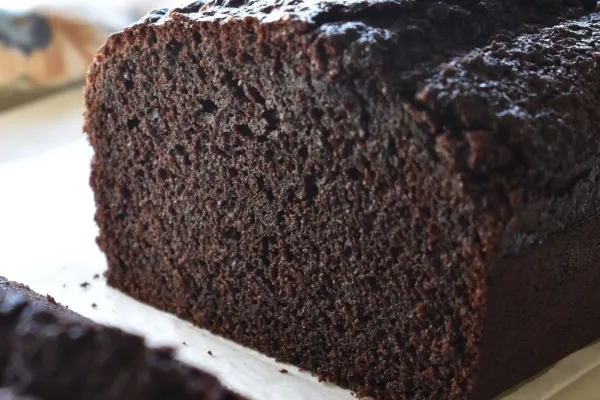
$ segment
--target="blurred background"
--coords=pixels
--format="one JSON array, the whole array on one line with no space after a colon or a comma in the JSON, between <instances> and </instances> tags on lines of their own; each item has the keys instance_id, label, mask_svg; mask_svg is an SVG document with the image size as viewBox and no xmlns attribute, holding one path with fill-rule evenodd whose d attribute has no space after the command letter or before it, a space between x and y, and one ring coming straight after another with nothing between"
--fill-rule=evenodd
<instances>
[{"instance_id":1,"label":"blurred background","mask_svg":"<svg viewBox=\"0 0 600 400\"><path fill-rule=\"evenodd\" d=\"M0 0L0 112L64 89L82 84L85 78L86 70L96 51L102 44L108 35L136 21L153 8L178 5L179 1L165 0L105 0L101 1L69 0Z\"/></svg>"}]
</instances>

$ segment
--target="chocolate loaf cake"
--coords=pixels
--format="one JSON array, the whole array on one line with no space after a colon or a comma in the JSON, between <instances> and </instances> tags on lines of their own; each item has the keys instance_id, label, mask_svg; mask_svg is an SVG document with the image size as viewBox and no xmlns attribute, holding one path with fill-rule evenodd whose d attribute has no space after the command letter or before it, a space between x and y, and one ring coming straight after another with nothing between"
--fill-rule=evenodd
<instances>
[{"instance_id":1,"label":"chocolate loaf cake","mask_svg":"<svg viewBox=\"0 0 600 400\"><path fill-rule=\"evenodd\" d=\"M108 257L110 285L228 338L294 364L363 395L386 399L489 399L600 336L600 18L595 1L529 0L437 0L305 1L216 0L194 2L190 6L152 12L144 20L110 37L90 68L86 93L86 132L95 151L90 182L95 192L100 246Z\"/></svg>"},{"instance_id":2,"label":"chocolate loaf cake","mask_svg":"<svg viewBox=\"0 0 600 400\"><path fill-rule=\"evenodd\" d=\"M171 349L147 349L142 338L116 329L97 324L57 304L50 298L43 297L34 293L26 287L0 277L0 399L30 400L85 400L89 399L106 400L168 400L174 399L191 400L244 400L225 388L212 376L176 361L173 357Z\"/></svg>"}]
</instances>

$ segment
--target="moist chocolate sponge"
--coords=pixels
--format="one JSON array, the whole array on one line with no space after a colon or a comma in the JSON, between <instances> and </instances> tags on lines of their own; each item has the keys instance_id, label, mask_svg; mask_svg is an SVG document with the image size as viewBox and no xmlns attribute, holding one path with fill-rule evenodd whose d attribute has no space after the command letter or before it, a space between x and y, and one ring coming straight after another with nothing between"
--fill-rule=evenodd
<instances>
[{"instance_id":1,"label":"moist chocolate sponge","mask_svg":"<svg viewBox=\"0 0 600 400\"><path fill-rule=\"evenodd\" d=\"M306 1L198 1L184 7L154 11L138 23L110 37L90 68L85 96L87 108L85 130L95 151L90 181L95 193L100 248L108 255L109 284L137 298L233 340L299 366L358 393L385 399L489 399L600 336L600 219L600 20L595 1L438 0Z\"/></svg>"},{"instance_id":2,"label":"moist chocolate sponge","mask_svg":"<svg viewBox=\"0 0 600 400\"><path fill-rule=\"evenodd\" d=\"M99 325L57 304L50 298L40 296L24 286L0 277L0 399L5 400L168 400L174 399L191 400L244 400L223 387L213 376L183 364L173 358L171 349L147 349L142 338L117 329Z\"/></svg>"}]
</instances>

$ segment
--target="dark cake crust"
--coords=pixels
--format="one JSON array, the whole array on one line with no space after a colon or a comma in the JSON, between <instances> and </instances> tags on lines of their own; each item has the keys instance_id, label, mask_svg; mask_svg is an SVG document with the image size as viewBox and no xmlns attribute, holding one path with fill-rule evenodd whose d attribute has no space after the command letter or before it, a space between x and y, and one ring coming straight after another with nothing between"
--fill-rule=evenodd
<instances>
[{"instance_id":1,"label":"dark cake crust","mask_svg":"<svg viewBox=\"0 0 600 400\"><path fill-rule=\"evenodd\" d=\"M99 325L33 292L28 287L0 278L0 386L9 387L0 391L6 399L22 399L37 398L45 400L80 400L89 399L110 400L137 399L141 400L156 399L233 400L242 398L225 389L213 376L180 363L173 358L171 349L147 349L143 339L114 328Z\"/></svg>"},{"instance_id":2,"label":"dark cake crust","mask_svg":"<svg viewBox=\"0 0 600 400\"><path fill-rule=\"evenodd\" d=\"M286 3L271 6L263 1L212 1L151 13L145 20L110 38L90 69L86 94L86 131L95 150L91 183L96 195L99 243L109 259L109 284L222 335L302 367L362 394L381 398L488 399L600 335L600 322L583 313L599 304L591 289L600 285L593 238L584 234L597 231L599 210L600 116L597 110L600 75L597 60L600 18L594 1L399 1ZM559 287L568 295L551 302L548 296ZM560 326L560 331L544 337L543 327ZM586 285L567 268L586 274Z\"/></svg>"}]
</instances>

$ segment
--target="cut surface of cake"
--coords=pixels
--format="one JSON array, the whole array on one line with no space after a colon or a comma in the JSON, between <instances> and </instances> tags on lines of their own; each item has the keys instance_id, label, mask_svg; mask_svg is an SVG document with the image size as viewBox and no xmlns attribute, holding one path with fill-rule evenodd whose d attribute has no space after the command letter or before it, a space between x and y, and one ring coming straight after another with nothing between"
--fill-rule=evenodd
<instances>
[{"instance_id":1,"label":"cut surface of cake","mask_svg":"<svg viewBox=\"0 0 600 400\"><path fill-rule=\"evenodd\" d=\"M358 393L385 399L488 399L600 337L600 97L600 18L595 1L438 0L302 1L215 0L152 12L142 21L109 38L90 68L86 91L86 132L95 151L90 182L95 192L100 246L108 258L110 284L134 297L240 343L299 366Z\"/></svg>"},{"instance_id":2,"label":"cut surface of cake","mask_svg":"<svg viewBox=\"0 0 600 400\"><path fill-rule=\"evenodd\" d=\"M224 388L215 377L175 360L171 349L164 348L151 349L145 346L143 338L122 331L118 329L97 324L59 305L50 297L45 297L33 292L27 287L0 277L0 400L85 400L89 399L106 400L243 400L243 398Z\"/></svg>"}]
</instances>

